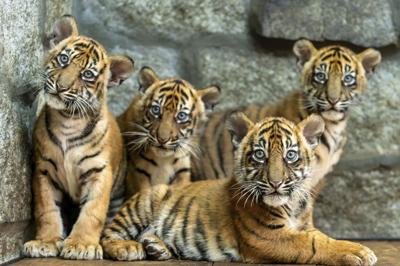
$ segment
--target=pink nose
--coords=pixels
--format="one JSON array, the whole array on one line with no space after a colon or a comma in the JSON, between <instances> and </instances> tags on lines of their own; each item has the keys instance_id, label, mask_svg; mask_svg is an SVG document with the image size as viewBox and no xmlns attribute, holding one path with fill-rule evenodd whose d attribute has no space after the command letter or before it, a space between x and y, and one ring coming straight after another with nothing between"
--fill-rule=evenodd
<instances>
[{"instance_id":1,"label":"pink nose","mask_svg":"<svg viewBox=\"0 0 400 266\"><path fill-rule=\"evenodd\" d=\"M328 101L331 105L335 105L339 100L339 98L328 97Z\"/></svg>"},{"instance_id":2,"label":"pink nose","mask_svg":"<svg viewBox=\"0 0 400 266\"><path fill-rule=\"evenodd\" d=\"M280 187L282 185L283 181L272 181L270 180L269 182L272 187L276 189Z\"/></svg>"}]
</instances>

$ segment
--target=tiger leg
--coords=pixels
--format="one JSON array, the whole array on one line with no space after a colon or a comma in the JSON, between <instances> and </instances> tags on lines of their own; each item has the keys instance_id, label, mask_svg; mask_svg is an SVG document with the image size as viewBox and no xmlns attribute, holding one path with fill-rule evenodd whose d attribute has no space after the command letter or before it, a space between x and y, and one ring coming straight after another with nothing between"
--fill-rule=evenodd
<instances>
[{"instance_id":1,"label":"tiger leg","mask_svg":"<svg viewBox=\"0 0 400 266\"><path fill-rule=\"evenodd\" d=\"M54 186L47 170L41 171L36 169L33 177L34 207L34 213L37 229L35 240L30 241L24 244L23 252L26 256L35 257L51 257L58 256L62 247L62 242L64 237L63 232L63 224L59 206L56 206L62 202L62 192Z\"/></svg>"},{"instance_id":2,"label":"tiger leg","mask_svg":"<svg viewBox=\"0 0 400 266\"><path fill-rule=\"evenodd\" d=\"M106 167L99 170L86 177L85 180L79 180L82 182L81 203L80 212L77 220L69 236L64 242L64 247L60 255L67 259L84 259L88 260L97 259L102 259L103 255L102 247L100 246L99 241L102 230L105 223L109 204L112 184L112 172L110 167Z\"/></svg>"},{"instance_id":3,"label":"tiger leg","mask_svg":"<svg viewBox=\"0 0 400 266\"><path fill-rule=\"evenodd\" d=\"M152 223L159 207L159 204L168 192L168 186L164 185L154 187L154 189L147 189L140 192L131 197L119 211L116 215L111 223L107 225L103 232L101 242L102 245L106 254L113 259L118 260L140 260L145 259L146 253L143 244L137 241L136 241L140 234L146 230L148 226Z\"/></svg>"},{"instance_id":4,"label":"tiger leg","mask_svg":"<svg viewBox=\"0 0 400 266\"><path fill-rule=\"evenodd\" d=\"M306 231L289 232L280 237L278 235L272 246L268 246L267 250L270 256L281 262L287 263L310 264L337 265L360 265L367 266L376 264L377 259L374 253L368 248L360 244L348 241L334 240L316 229L311 229Z\"/></svg>"},{"instance_id":5,"label":"tiger leg","mask_svg":"<svg viewBox=\"0 0 400 266\"><path fill-rule=\"evenodd\" d=\"M157 236L151 231L146 231L146 232L142 234L140 238L140 242L144 244L143 245L147 255L152 259L157 260L167 260L172 258L172 254L169 250L165 243Z\"/></svg>"}]
</instances>

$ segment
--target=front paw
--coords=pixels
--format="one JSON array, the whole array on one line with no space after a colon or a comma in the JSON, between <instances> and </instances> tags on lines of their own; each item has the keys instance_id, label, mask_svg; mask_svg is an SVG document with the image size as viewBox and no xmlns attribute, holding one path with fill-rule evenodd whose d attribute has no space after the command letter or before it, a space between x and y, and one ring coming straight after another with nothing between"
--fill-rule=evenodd
<instances>
[{"instance_id":1,"label":"front paw","mask_svg":"<svg viewBox=\"0 0 400 266\"><path fill-rule=\"evenodd\" d=\"M104 248L106 254L115 260L128 261L141 260L145 259L146 255L142 244L138 242L131 240L109 240L107 241L103 241L102 244Z\"/></svg>"},{"instance_id":2,"label":"front paw","mask_svg":"<svg viewBox=\"0 0 400 266\"><path fill-rule=\"evenodd\" d=\"M64 242L64 246L61 252L61 256L65 258L65 259L69 259L74 260L74 259L83 260L99 260L103 258L103 252L102 248L99 243L88 243L83 241L72 239L67 238Z\"/></svg>"},{"instance_id":3,"label":"front paw","mask_svg":"<svg viewBox=\"0 0 400 266\"><path fill-rule=\"evenodd\" d=\"M338 259L339 260L337 265L342 265L371 266L376 264L377 258L373 251L367 247L360 244L347 241L337 241L340 242L341 250L336 254L339 256Z\"/></svg>"},{"instance_id":4,"label":"front paw","mask_svg":"<svg viewBox=\"0 0 400 266\"><path fill-rule=\"evenodd\" d=\"M35 240L29 241L24 244L23 251L24 255L30 257L54 257L58 256L61 250L63 245L63 241L60 239L56 239L54 240L47 241L39 240Z\"/></svg>"}]
</instances>

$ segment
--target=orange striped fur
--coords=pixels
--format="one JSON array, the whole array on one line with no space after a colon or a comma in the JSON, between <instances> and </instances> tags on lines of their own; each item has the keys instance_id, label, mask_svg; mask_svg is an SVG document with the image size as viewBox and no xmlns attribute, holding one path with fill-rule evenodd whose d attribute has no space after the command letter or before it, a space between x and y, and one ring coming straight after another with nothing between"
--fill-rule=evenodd
<instances>
[{"instance_id":1,"label":"orange striped fur","mask_svg":"<svg viewBox=\"0 0 400 266\"><path fill-rule=\"evenodd\" d=\"M293 50L298 59L298 63L301 68L301 90L296 91L275 104L255 104L237 109L246 114L251 120L256 122L270 116L281 116L293 122L298 123L310 114L318 114L322 116L325 123L325 129L315 153L316 157L312 175L312 185L315 197L323 186L323 177L330 172L340 159L346 140L346 126L350 110L365 90L367 82L366 73L371 71L382 60L379 52L370 48L358 54L345 47L337 45L329 46L318 49L314 47L312 43L306 40L300 40L295 43ZM202 144L199 158L192 157L192 180L224 178L232 176L234 169L234 147L230 141L230 135L224 122L233 110L227 110L211 114L199 139ZM308 222L312 223L312 214Z\"/></svg>"},{"instance_id":2,"label":"orange striped fur","mask_svg":"<svg viewBox=\"0 0 400 266\"><path fill-rule=\"evenodd\" d=\"M44 84L39 97L43 98L45 103L36 121L33 135L34 157L35 166L33 176L34 214L36 225L36 234L35 239L24 244L24 254L33 257L50 257L60 255L68 259L102 259L102 249L99 243L100 234L106 221L110 200L114 206L122 203L124 196L123 184L126 171L126 161L123 149L123 141L116 121L107 107L106 98L107 88L120 83L133 72L133 62L130 58L122 56L107 56L106 51L98 42L90 38L79 35L75 19L70 16L64 16L55 23L54 30L54 37L51 41L52 48L46 61L43 74ZM62 217L66 211L62 208L63 202L69 198L77 206L71 206L80 212L70 231L64 224Z\"/></svg>"},{"instance_id":3,"label":"orange striped fur","mask_svg":"<svg viewBox=\"0 0 400 266\"><path fill-rule=\"evenodd\" d=\"M332 239L307 223L309 211L312 207L312 201L310 195L312 180L312 167L315 156L313 149L324 131L324 123L321 117L313 115L296 125L283 118L267 118L254 125L244 114L235 114L229 120L227 126L232 134L233 143L237 150L234 167L235 171L233 178L227 179L198 181L184 185L161 185L141 191L129 200L106 228L101 241L105 251L111 258L118 260L137 260L148 259L163 260L172 258L215 261L236 261L256 263L303 263L337 265L373 265L377 259L373 252L360 244Z\"/></svg>"},{"instance_id":4,"label":"orange striped fur","mask_svg":"<svg viewBox=\"0 0 400 266\"><path fill-rule=\"evenodd\" d=\"M129 196L152 185L163 184L182 183L190 181L190 155L197 155L198 148L196 140L199 126L206 120L206 110L210 110L219 100L220 91L218 87L212 86L198 90L185 80L174 78L160 80L154 71L148 67L140 69L139 79L141 95L135 97L129 107L118 119L122 131L125 136L125 142L128 149L129 164L128 169L127 184Z\"/></svg>"}]
</instances>

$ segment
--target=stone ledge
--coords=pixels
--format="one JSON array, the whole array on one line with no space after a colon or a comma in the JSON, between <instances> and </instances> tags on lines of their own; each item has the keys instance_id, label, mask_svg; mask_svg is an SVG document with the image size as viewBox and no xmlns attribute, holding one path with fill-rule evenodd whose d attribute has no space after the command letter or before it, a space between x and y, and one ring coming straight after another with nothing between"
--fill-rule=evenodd
<instances>
[{"instance_id":1,"label":"stone ledge","mask_svg":"<svg viewBox=\"0 0 400 266\"><path fill-rule=\"evenodd\" d=\"M33 237L32 233L33 231L33 227L28 221L24 221L26 222L21 222L0 224L0 264L9 261L17 259L21 256L21 250L24 242Z\"/></svg>"}]
</instances>

